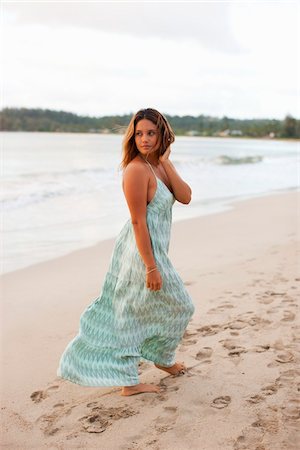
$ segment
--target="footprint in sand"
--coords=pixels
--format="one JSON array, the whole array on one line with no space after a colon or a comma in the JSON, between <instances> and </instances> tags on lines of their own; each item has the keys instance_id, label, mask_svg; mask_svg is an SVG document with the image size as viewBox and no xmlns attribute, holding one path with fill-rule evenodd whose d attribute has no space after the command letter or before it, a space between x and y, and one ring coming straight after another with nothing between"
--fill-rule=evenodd
<instances>
[{"instance_id":1,"label":"footprint in sand","mask_svg":"<svg viewBox=\"0 0 300 450\"><path fill-rule=\"evenodd\" d=\"M91 407L96 407L98 404L98 402L94 401L95 402L91 402L87 404L85 405L90 408Z\"/></svg>"},{"instance_id":2,"label":"footprint in sand","mask_svg":"<svg viewBox=\"0 0 300 450\"><path fill-rule=\"evenodd\" d=\"M243 347L239 345L237 341L232 340L228 339L224 339L226 340L221 340L218 342L222 342L224 347L225 347L228 351L229 349L228 356L238 356L242 353L244 353L248 351Z\"/></svg>"},{"instance_id":3,"label":"footprint in sand","mask_svg":"<svg viewBox=\"0 0 300 450\"><path fill-rule=\"evenodd\" d=\"M265 292L272 296L282 296L286 294L283 292L278 292L270 291Z\"/></svg>"},{"instance_id":4,"label":"footprint in sand","mask_svg":"<svg viewBox=\"0 0 300 450\"><path fill-rule=\"evenodd\" d=\"M173 429L176 421L178 417L178 408L175 406L165 406L160 410L160 414L153 420L147 422L147 429L143 430L142 434L136 434L128 437L127 440L130 441L130 445L123 447L122 445L122 449L127 450L141 450L146 448L150 448L154 450L161 448L158 444L159 439L162 434Z\"/></svg>"},{"instance_id":5,"label":"footprint in sand","mask_svg":"<svg viewBox=\"0 0 300 450\"><path fill-rule=\"evenodd\" d=\"M295 315L292 311L286 310L284 310L284 317L280 320L283 321L293 321L295 319Z\"/></svg>"},{"instance_id":6,"label":"footprint in sand","mask_svg":"<svg viewBox=\"0 0 300 450\"><path fill-rule=\"evenodd\" d=\"M159 434L164 433L168 431L173 429L173 426L169 424L165 425L160 425L162 424L158 425L158 423L155 427L155 429Z\"/></svg>"},{"instance_id":7,"label":"footprint in sand","mask_svg":"<svg viewBox=\"0 0 300 450\"><path fill-rule=\"evenodd\" d=\"M38 390L31 393L30 398L31 398L33 402L38 403L40 402L49 396L49 392L53 390L56 390L60 387L57 385L53 385L44 390Z\"/></svg>"},{"instance_id":8,"label":"footprint in sand","mask_svg":"<svg viewBox=\"0 0 300 450\"><path fill-rule=\"evenodd\" d=\"M178 409L176 406L166 406L163 408L166 412L175 413L176 413Z\"/></svg>"},{"instance_id":9,"label":"footprint in sand","mask_svg":"<svg viewBox=\"0 0 300 450\"><path fill-rule=\"evenodd\" d=\"M219 309L231 309L235 307L234 305L229 302L225 302L221 304L220 305L218 308Z\"/></svg>"},{"instance_id":10,"label":"footprint in sand","mask_svg":"<svg viewBox=\"0 0 300 450\"><path fill-rule=\"evenodd\" d=\"M287 295L285 295L281 302L282 304L284 303L288 303L290 307L292 306L297 307L296 302L295 304L295 300L294 298Z\"/></svg>"},{"instance_id":11,"label":"footprint in sand","mask_svg":"<svg viewBox=\"0 0 300 450\"><path fill-rule=\"evenodd\" d=\"M58 404L54 404L53 407L56 408L61 408L65 406L65 404L63 403L56 403Z\"/></svg>"},{"instance_id":12,"label":"footprint in sand","mask_svg":"<svg viewBox=\"0 0 300 450\"><path fill-rule=\"evenodd\" d=\"M296 398L289 398L291 399L287 399L286 403L282 406L282 412L284 416L287 420L298 420L300 417L300 399Z\"/></svg>"},{"instance_id":13,"label":"footprint in sand","mask_svg":"<svg viewBox=\"0 0 300 450\"><path fill-rule=\"evenodd\" d=\"M187 346L196 344L198 342L197 339L192 339L188 340L184 340L182 343L183 346Z\"/></svg>"},{"instance_id":14,"label":"footprint in sand","mask_svg":"<svg viewBox=\"0 0 300 450\"><path fill-rule=\"evenodd\" d=\"M212 401L211 406L215 408L222 409L226 407L230 404L231 400L231 397L229 396L221 396L216 398Z\"/></svg>"},{"instance_id":15,"label":"footprint in sand","mask_svg":"<svg viewBox=\"0 0 300 450\"><path fill-rule=\"evenodd\" d=\"M178 410L176 406L166 406L162 409L166 414L166 416L161 416L161 415L156 418L154 422L155 424L155 430L160 434L170 430L173 429L173 428L178 416Z\"/></svg>"},{"instance_id":16,"label":"footprint in sand","mask_svg":"<svg viewBox=\"0 0 300 450\"><path fill-rule=\"evenodd\" d=\"M198 360L203 362L201 363L211 363L211 362L210 358L213 352L213 349L210 347L203 347L200 351L199 350L194 358Z\"/></svg>"},{"instance_id":17,"label":"footprint in sand","mask_svg":"<svg viewBox=\"0 0 300 450\"><path fill-rule=\"evenodd\" d=\"M107 427L111 424L107 419L102 419L100 414L93 414L89 416L85 416L81 418L80 419L84 430L90 433L101 433L105 431Z\"/></svg>"},{"instance_id":18,"label":"footprint in sand","mask_svg":"<svg viewBox=\"0 0 300 450\"><path fill-rule=\"evenodd\" d=\"M259 301L258 299L259 303L266 304L272 303L276 298L277 295L279 297L286 296L286 294L281 292L276 292L268 290L263 293L260 300Z\"/></svg>"},{"instance_id":19,"label":"footprint in sand","mask_svg":"<svg viewBox=\"0 0 300 450\"><path fill-rule=\"evenodd\" d=\"M256 326L256 328L257 330L264 327L265 325L272 324L272 321L268 320L269 319L264 319L258 316L254 316L249 319L248 324L251 326Z\"/></svg>"},{"instance_id":20,"label":"footprint in sand","mask_svg":"<svg viewBox=\"0 0 300 450\"><path fill-rule=\"evenodd\" d=\"M31 399L36 403L40 402L48 396L46 392L47 391L38 390L40 391L34 391L30 396Z\"/></svg>"},{"instance_id":21,"label":"footprint in sand","mask_svg":"<svg viewBox=\"0 0 300 450\"><path fill-rule=\"evenodd\" d=\"M106 408L100 405L100 406L93 407L91 413L78 419L81 423L83 430L89 433L100 433L104 432L107 428L113 424L113 422L120 419L129 417L138 413L138 412L127 406Z\"/></svg>"},{"instance_id":22,"label":"footprint in sand","mask_svg":"<svg viewBox=\"0 0 300 450\"><path fill-rule=\"evenodd\" d=\"M232 321L227 324L224 328L229 328L233 330L237 330L245 328L247 326L247 322L243 320L238 319L233 321Z\"/></svg>"},{"instance_id":23,"label":"footprint in sand","mask_svg":"<svg viewBox=\"0 0 300 450\"><path fill-rule=\"evenodd\" d=\"M222 326L218 324L212 324L210 325L206 325L199 328L197 328L197 331L203 336L213 335L216 334L222 330Z\"/></svg>"},{"instance_id":24,"label":"footprint in sand","mask_svg":"<svg viewBox=\"0 0 300 450\"><path fill-rule=\"evenodd\" d=\"M270 345L268 344L264 344L260 345L256 345L256 346L251 348L250 351L260 353L268 351L270 349Z\"/></svg>"},{"instance_id":25,"label":"footprint in sand","mask_svg":"<svg viewBox=\"0 0 300 450\"><path fill-rule=\"evenodd\" d=\"M179 390L179 386L177 386L177 378L179 377L170 375L166 377L161 379L159 383L160 391L155 397L152 396L148 399L141 399L153 404L157 404L157 400L161 402L161 401L165 401L169 399L167 393L170 392L175 392Z\"/></svg>"},{"instance_id":26,"label":"footprint in sand","mask_svg":"<svg viewBox=\"0 0 300 450\"><path fill-rule=\"evenodd\" d=\"M237 331L230 331L230 335L233 336L238 336L241 334Z\"/></svg>"},{"instance_id":27,"label":"footprint in sand","mask_svg":"<svg viewBox=\"0 0 300 450\"><path fill-rule=\"evenodd\" d=\"M223 347L224 347L229 350L235 348L237 346L238 342L234 340L230 339L223 339L218 341L221 343L222 343Z\"/></svg>"},{"instance_id":28,"label":"footprint in sand","mask_svg":"<svg viewBox=\"0 0 300 450\"><path fill-rule=\"evenodd\" d=\"M266 396L272 395L276 394L279 388L279 386L275 381L275 383L267 385L261 389L262 393Z\"/></svg>"},{"instance_id":29,"label":"footprint in sand","mask_svg":"<svg viewBox=\"0 0 300 450\"><path fill-rule=\"evenodd\" d=\"M81 423L81 429L74 430L71 434L67 435L66 439L71 439L75 437L78 431L85 431L91 433L102 433L108 427L112 425L114 421L131 416L138 413L138 411L134 410L126 404L121 406L111 407L107 408L95 401L93 402L88 402L85 406L87 408L86 414L78 419L77 420ZM64 430L66 417L70 415L75 410L75 418L78 417L77 407L78 408L82 409L82 402L71 405L60 403L54 404L52 410L38 417L36 421L40 428L46 436L51 436L62 430ZM72 422L77 419L73 418Z\"/></svg>"},{"instance_id":30,"label":"footprint in sand","mask_svg":"<svg viewBox=\"0 0 300 450\"><path fill-rule=\"evenodd\" d=\"M277 379L276 378L275 383L274 383L264 386L261 390L261 392L262 393L251 396L250 397L245 400L250 403L255 404L262 402L268 396L276 394L280 386Z\"/></svg>"},{"instance_id":31,"label":"footprint in sand","mask_svg":"<svg viewBox=\"0 0 300 450\"><path fill-rule=\"evenodd\" d=\"M235 330L243 329L244 328L248 326L252 326L257 328L254 329L258 330L267 325L272 323L272 322L259 316L253 315L253 311L249 311L240 315L234 320L230 322L225 326L224 327L225 329L229 328Z\"/></svg>"},{"instance_id":32,"label":"footprint in sand","mask_svg":"<svg viewBox=\"0 0 300 450\"><path fill-rule=\"evenodd\" d=\"M54 406L55 409L50 413L44 414L38 417L36 421L40 428L46 436L52 436L64 427L58 426L59 419L66 416L70 414L73 408L73 407L69 408L64 405L65 406L63 406L59 408Z\"/></svg>"},{"instance_id":33,"label":"footprint in sand","mask_svg":"<svg viewBox=\"0 0 300 450\"><path fill-rule=\"evenodd\" d=\"M198 333L195 331L186 330L184 333L183 338L184 339L188 339L193 336L196 336Z\"/></svg>"},{"instance_id":34,"label":"footprint in sand","mask_svg":"<svg viewBox=\"0 0 300 450\"><path fill-rule=\"evenodd\" d=\"M257 394L255 395L251 396L245 400L250 403L255 404L259 403L265 399L265 397L259 394Z\"/></svg>"},{"instance_id":35,"label":"footprint in sand","mask_svg":"<svg viewBox=\"0 0 300 450\"><path fill-rule=\"evenodd\" d=\"M252 428L253 427L261 428L264 432L272 433L273 434L278 432L279 428L279 423L278 419L276 415L271 409L263 411L258 412L258 416L256 421L251 424Z\"/></svg>"},{"instance_id":36,"label":"footprint in sand","mask_svg":"<svg viewBox=\"0 0 300 450\"><path fill-rule=\"evenodd\" d=\"M288 363L294 360L294 354L292 352L288 351L277 354L275 361L279 362L280 363Z\"/></svg>"},{"instance_id":37,"label":"footprint in sand","mask_svg":"<svg viewBox=\"0 0 300 450\"><path fill-rule=\"evenodd\" d=\"M265 446L262 444L264 435L265 434L263 430L264 429L251 427L252 428L248 428L244 429L241 435L237 437L236 441L235 441L233 446L233 450L255 450L266 450Z\"/></svg>"},{"instance_id":38,"label":"footprint in sand","mask_svg":"<svg viewBox=\"0 0 300 450\"><path fill-rule=\"evenodd\" d=\"M235 306L228 302L223 302L223 303L216 307L209 310L208 309L208 314L211 314L225 311L226 309L230 309L235 307Z\"/></svg>"},{"instance_id":39,"label":"footprint in sand","mask_svg":"<svg viewBox=\"0 0 300 450\"><path fill-rule=\"evenodd\" d=\"M185 347L196 344L198 342L197 339L193 339L193 337L198 335L198 333L196 331L192 331L186 330L184 334L181 343L181 347L180 345L179 351L186 351L186 349Z\"/></svg>"},{"instance_id":40,"label":"footprint in sand","mask_svg":"<svg viewBox=\"0 0 300 450\"><path fill-rule=\"evenodd\" d=\"M292 387L294 385L298 386L299 384L300 386L300 370L298 369L291 369L281 373L280 376L276 379L276 383L277 382L284 386L288 386Z\"/></svg>"},{"instance_id":41,"label":"footprint in sand","mask_svg":"<svg viewBox=\"0 0 300 450\"><path fill-rule=\"evenodd\" d=\"M161 379L159 383L159 385L162 391L167 391L165 390L172 391L177 391L179 390L179 386L177 386L177 380L178 376L174 376L170 375L163 378Z\"/></svg>"},{"instance_id":42,"label":"footprint in sand","mask_svg":"<svg viewBox=\"0 0 300 450\"><path fill-rule=\"evenodd\" d=\"M244 347L240 347L238 346L228 352L228 356L240 356L241 353L246 353L247 351Z\"/></svg>"},{"instance_id":43,"label":"footprint in sand","mask_svg":"<svg viewBox=\"0 0 300 450\"><path fill-rule=\"evenodd\" d=\"M274 297L273 297L268 294L263 294L258 301L259 303L264 304L269 304L273 302L274 302Z\"/></svg>"}]
</instances>

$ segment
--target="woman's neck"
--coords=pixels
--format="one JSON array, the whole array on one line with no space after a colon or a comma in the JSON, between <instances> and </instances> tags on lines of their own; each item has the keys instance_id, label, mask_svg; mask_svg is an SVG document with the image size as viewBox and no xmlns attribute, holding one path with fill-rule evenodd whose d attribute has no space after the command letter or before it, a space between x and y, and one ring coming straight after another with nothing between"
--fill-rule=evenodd
<instances>
[{"instance_id":1,"label":"woman's neck","mask_svg":"<svg viewBox=\"0 0 300 450\"><path fill-rule=\"evenodd\" d=\"M139 154L139 155L142 159L147 161L152 165L156 167L158 167L160 164L160 162L158 158L157 154L149 154L146 156L145 156L140 153Z\"/></svg>"}]
</instances>

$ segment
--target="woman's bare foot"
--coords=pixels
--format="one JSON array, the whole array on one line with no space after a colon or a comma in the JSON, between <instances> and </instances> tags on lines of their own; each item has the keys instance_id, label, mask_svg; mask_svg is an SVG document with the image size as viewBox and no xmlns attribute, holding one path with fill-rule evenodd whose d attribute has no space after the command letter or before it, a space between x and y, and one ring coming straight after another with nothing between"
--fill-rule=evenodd
<instances>
[{"instance_id":1,"label":"woman's bare foot","mask_svg":"<svg viewBox=\"0 0 300 450\"><path fill-rule=\"evenodd\" d=\"M173 375L179 375L184 373L188 370L187 369L183 362L181 363L176 362L175 364L170 367L168 367L160 366L159 364L155 364L156 367L169 373Z\"/></svg>"},{"instance_id":2,"label":"woman's bare foot","mask_svg":"<svg viewBox=\"0 0 300 450\"><path fill-rule=\"evenodd\" d=\"M139 384L131 386L124 386L122 389L121 395L126 396L127 396L148 392L160 393L160 388L157 386L150 384L139 383Z\"/></svg>"}]
</instances>

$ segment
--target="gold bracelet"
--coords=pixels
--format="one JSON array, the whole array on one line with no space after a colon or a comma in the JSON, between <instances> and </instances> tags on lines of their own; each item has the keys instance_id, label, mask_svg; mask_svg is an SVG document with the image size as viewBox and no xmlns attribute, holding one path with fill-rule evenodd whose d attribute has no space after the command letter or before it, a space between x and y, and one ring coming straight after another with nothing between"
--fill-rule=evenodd
<instances>
[{"instance_id":1,"label":"gold bracelet","mask_svg":"<svg viewBox=\"0 0 300 450\"><path fill-rule=\"evenodd\" d=\"M146 274L148 274L156 270L158 268L156 267L146 272Z\"/></svg>"}]
</instances>

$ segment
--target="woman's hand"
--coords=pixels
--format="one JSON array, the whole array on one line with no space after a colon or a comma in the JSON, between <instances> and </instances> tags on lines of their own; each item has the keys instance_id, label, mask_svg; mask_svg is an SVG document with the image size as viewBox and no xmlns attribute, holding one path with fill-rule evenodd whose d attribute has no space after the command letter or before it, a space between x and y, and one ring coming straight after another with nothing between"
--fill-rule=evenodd
<instances>
[{"instance_id":1,"label":"woman's hand","mask_svg":"<svg viewBox=\"0 0 300 450\"><path fill-rule=\"evenodd\" d=\"M171 147L169 146L166 150L164 154L160 156L159 157L159 161L162 163L168 160L169 158L170 153L171 151Z\"/></svg>"},{"instance_id":2,"label":"woman's hand","mask_svg":"<svg viewBox=\"0 0 300 450\"><path fill-rule=\"evenodd\" d=\"M151 272L148 274L146 274L146 286L148 289L156 291L161 289L162 285L162 278L158 269L155 269L157 270Z\"/></svg>"}]
</instances>

